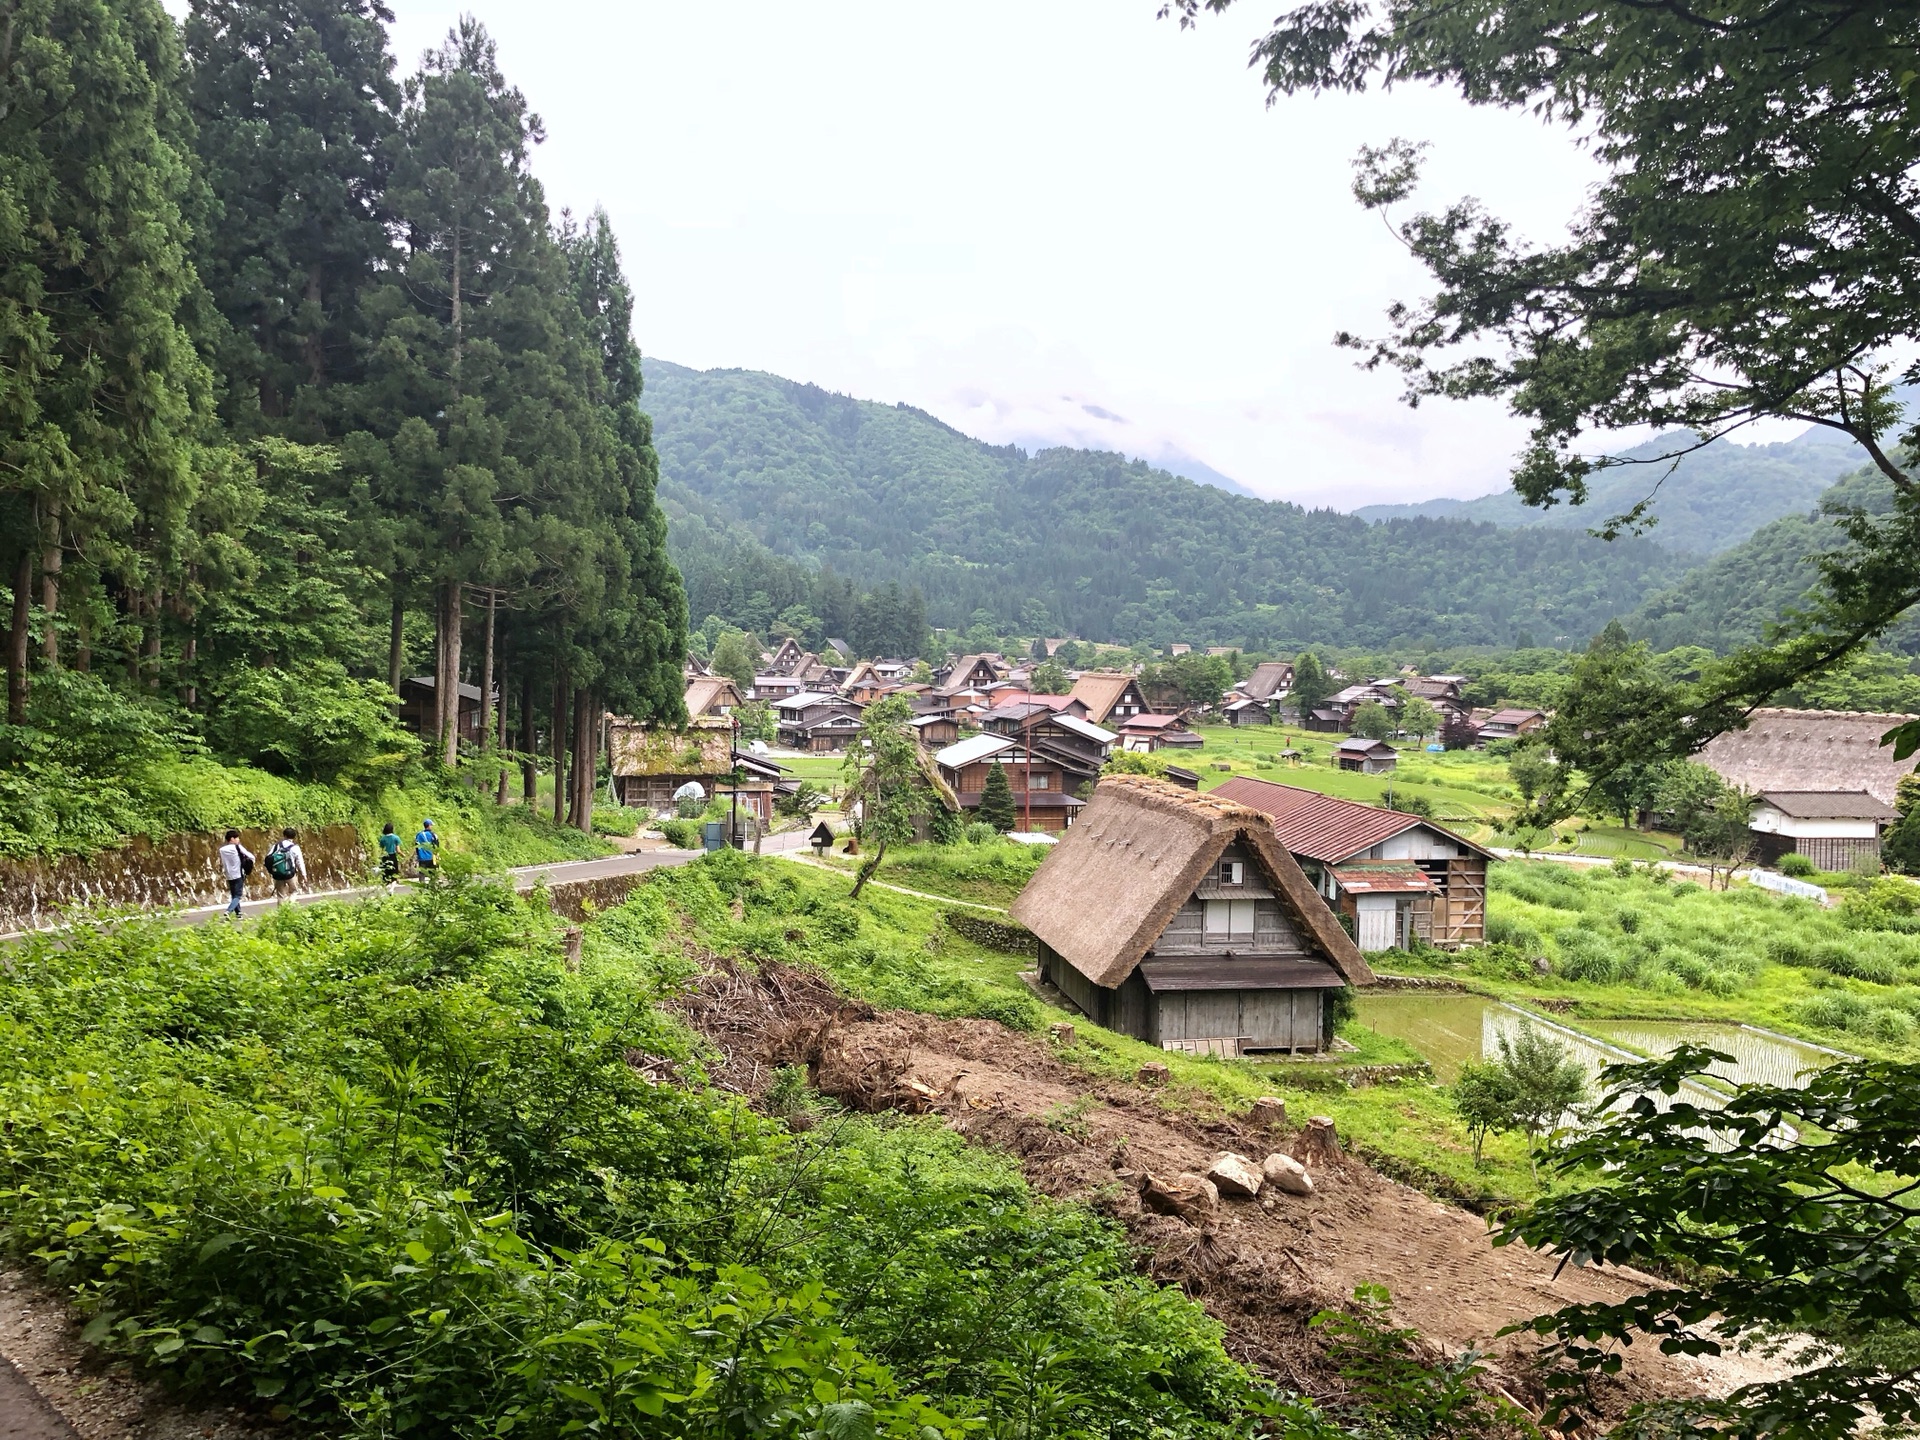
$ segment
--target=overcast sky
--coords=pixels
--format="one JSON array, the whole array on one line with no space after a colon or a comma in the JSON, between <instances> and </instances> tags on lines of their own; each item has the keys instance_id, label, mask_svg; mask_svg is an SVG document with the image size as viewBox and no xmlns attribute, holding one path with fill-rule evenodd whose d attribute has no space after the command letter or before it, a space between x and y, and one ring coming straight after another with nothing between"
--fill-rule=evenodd
<instances>
[{"instance_id":1,"label":"overcast sky","mask_svg":"<svg viewBox=\"0 0 1920 1440\"><path fill-rule=\"evenodd\" d=\"M1362 373L1329 340L1339 327L1377 333L1386 303L1422 294L1423 274L1347 190L1354 151L1398 134L1434 142L1424 198L1435 204L1473 193L1534 237L1557 235L1596 172L1570 140L1526 117L1479 112L1436 92L1283 101L1270 108L1244 57L1274 4L1252 0L1190 32L1155 18L1158 0L1011 0L668 4L660 0L479 0L473 9L498 37L503 65L548 124L536 162L553 206L610 211L638 297L635 333L644 353L695 367L754 367L878 401L907 400L988 441L1093 445L1155 459L1189 456L1263 495L1349 508L1369 501L1475 495L1502 487L1522 429L1496 405L1401 406L1392 377ZM395 54L408 72L464 6L396 0Z\"/></svg>"}]
</instances>

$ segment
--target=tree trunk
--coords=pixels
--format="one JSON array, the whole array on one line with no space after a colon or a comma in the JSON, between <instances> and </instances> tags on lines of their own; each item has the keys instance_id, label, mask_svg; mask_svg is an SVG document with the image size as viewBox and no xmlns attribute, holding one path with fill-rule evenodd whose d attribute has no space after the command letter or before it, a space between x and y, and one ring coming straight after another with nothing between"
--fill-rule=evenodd
<instances>
[{"instance_id":1,"label":"tree trunk","mask_svg":"<svg viewBox=\"0 0 1920 1440\"><path fill-rule=\"evenodd\" d=\"M867 883L878 870L886 852L886 842L882 840L871 857L864 862L857 874L855 883L850 896L850 900L857 900Z\"/></svg>"},{"instance_id":2,"label":"tree trunk","mask_svg":"<svg viewBox=\"0 0 1920 1440\"><path fill-rule=\"evenodd\" d=\"M507 691L509 683L507 673L508 668L505 647L503 643L500 661L500 701L497 711L495 742L496 753L500 758L500 767L496 786L495 803L501 805L506 804L508 785L508 769L505 757L507 749L508 721Z\"/></svg>"},{"instance_id":3,"label":"tree trunk","mask_svg":"<svg viewBox=\"0 0 1920 1440\"><path fill-rule=\"evenodd\" d=\"M145 682L148 689L157 690L159 686L164 614L164 592L157 588L150 599L145 656Z\"/></svg>"},{"instance_id":4,"label":"tree trunk","mask_svg":"<svg viewBox=\"0 0 1920 1440\"><path fill-rule=\"evenodd\" d=\"M498 602L498 592L490 587L487 598L480 682L480 703L478 732L482 745L486 744L493 731L493 691L496 656L496 626Z\"/></svg>"},{"instance_id":5,"label":"tree trunk","mask_svg":"<svg viewBox=\"0 0 1920 1440\"><path fill-rule=\"evenodd\" d=\"M57 668L59 661L57 617L59 610L60 575L63 563L63 550L60 529L61 508L58 502L53 502L50 512L51 533L42 560L42 607L44 614L43 654L49 668Z\"/></svg>"},{"instance_id":6,"label":"tree trunk","mask_svg":"<svg viewBox=\"0 0 1920 1440\"><path fill-rule=\"evenodd\" d=\"M441 697L439 704L443 709L443 728L441 732L441 762L448 768L455 768L459 762L460 722L460 683L463 621L462 586L454 580L446 585L445 614L443 634L445 681L436 687Z\"/></svg>"},{"instance_id":7,"label":"tree trunk","mask_svg":"<svg viewBox=\"0 0 1920 1440\"><path fill-rule=\"evenodd\" d=\"M28 689L27 663L29 648L30 597L33 576L34 548L30 539L22 548L12 579L12 600L7 658L7 721L13 725L24 725Z\"/></svg>"},{"instance_id":8,"label":"tree trunk","mask_svg":"<svg viewBox=\"0 0 1920 1440\"><path fill-rule=\"evenodd\" d=\"M184 705L189 709L197 709L198 699L197 687L192 678L197 658L197 628L190 630L184 653L184 665L189 678L183 690Z\"/></svg>"},{"instance_id":9,"label":"tree trunk","mask_svg":"<svg viewBox=\"0 0 1920 1440\"><path fill-rule=\"evenodd\" d=\"M523 803L531 810L537 799L536 731L534 710L535 694L535 682L532 666L523 664L520 706L521 739L520 748L523 756L521 767Z\"/></svg>"},{"instance_id":10,"label":"tree trunk","mask_svg":"<svg viewBox=\"0 0 1920 1440\"><path fill-rule=\"evenodd\" d=\"M303 345L309 373L309 383L317 388L324 384L325 378L324 348L321 341L320 332L316 331L306 336ZM313 306L314 313L320 313L323 299L322 286L322 267L316 262L309 267L304 298Z\"/></svg>"},{"instance_id":11,"label":"tree trunk","mask_svg":"<svg viewBox=\"0 0 1920 1440\"><path fill-rule=\"evenodd\" d=\"M567 701L569 691L565 666L558 666L555 671L551 708L550 742L553 764L553 819L557 825L565 822L567 737L568 728Z\"/></svg>"},{"instance_id":12,"label":"tree trunk","mask_svg":"<svg viewBox=\"0 0 1920 1440\"><path fill-rule=\"evenodd\" d=\"M452 237L451 313L452 351L451 377L454 397L458 400L460 393L460 373L463 347L462 278L461 232L456 224Z\"/></svg>"},{"instance_id":13,"label":"tree trunk","mask_svg":"<svg viewBox=\"0 0 1920 1440\"><path fill-rule=\"evenodd\" d=\"M591 804L594 781L594 738L591 720L591 691L583 686L573 692L573 756L569 794L569 823L583 831L591 831Z\"/></svg>"},{"instance_id":14,"label":"tree trunk","mask_svg":"<svg viewBox=\"0 0 1920 1440\"><path fill-rule=\"evenodd\" d=\"M405 611L403 598L397 583L393 589L391 602L388 667L390 687L398 694L403 680L404 652L404 625Z\"/></svg>"}]
</instances>

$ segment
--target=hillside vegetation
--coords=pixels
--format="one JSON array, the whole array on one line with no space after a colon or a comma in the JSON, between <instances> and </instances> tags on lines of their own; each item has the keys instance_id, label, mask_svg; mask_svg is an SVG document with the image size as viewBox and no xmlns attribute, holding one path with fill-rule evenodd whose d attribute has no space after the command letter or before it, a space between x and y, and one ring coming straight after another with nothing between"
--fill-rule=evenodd
<instances>
[{"instance_id":1,"label":"hillside vegetation","mask_svg":"<svg viewBox=\"0 0 1920 1440\"><path fill-rule=\"evenodd\" d=\"M1770 522L1809 511L1828 487L1866 457L1841 435L1812 428L1793 440L1749 447L1720 438L1671 466L1659 459L1695 441L1685 433L1660 436L1620 453L1619 459L1636 462L1595 472L1587 502L1580 506L1529 507L1512 488L1468 500L1441 499L1407 504L1379 504L1360 508L1355 514L1378 521L1422 515L1488 522L1504 526L1588 530L1629 509L1658 490L1650 512L1657 522L1650 536L1673 550L1710 556L1728 550Z\"/></svg>"},{"instance_id":2,"label":"hillside vegetation","mask_svg":"<svg viewBox=\"0 0 1920 1440\"><path fill-rule=\"evenodd\" d=\"M1578 532L1525 532L1426 517L1375 525L1353 516L1234 496L1111 454L1062 449L1029 454L972 440L919 410L853 399L758 372L691 370L651 360L644 371L674 555L687 581L690 613L752 622L728 610L761 591L768 614L812 598L803 580L822 566L863 580L911 583L925 593L930 623L963 629L982 616L1001 627L1122 642L1184 640L1267 650L1299 643L1574 643L1681 575L1687 562L1643 539L1606 544Z\"/></svg>"}]
</instances>

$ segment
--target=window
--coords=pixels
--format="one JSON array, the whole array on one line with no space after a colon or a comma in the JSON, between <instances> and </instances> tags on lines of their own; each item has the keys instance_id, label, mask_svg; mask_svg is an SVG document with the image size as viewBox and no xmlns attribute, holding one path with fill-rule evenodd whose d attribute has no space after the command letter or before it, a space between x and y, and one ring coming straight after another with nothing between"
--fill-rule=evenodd
<instances>
[{"instance_id":1,"label":"window","mask_svg":"<svg viewBox=\"0 0 1920 1440\"><path fill-rule=\"evenodd\" d=\"M1209 900L1205 902L1204 932L1206 940L1213 943L1234 944L1250 943L1253 937L1255 905L1253 901L1227 900Z\"/></svg>"},{"instance_id":2,"label":"window","mask_svg":"<svg viewBox=\"0 0 1920 1440\"><path fill-rule=\"evenodd\" d=\"M1242 884L1244 876L1243 861L1222 860L1218 867L1218 883L1222 885L1238 886Z\"/></svg>"},{"instance_id":3,"label":"window","mask_svg":"<svg viewBox=\"0 0 1920 1440\"><path fill-rule=\"evenodd\" d=\"M1051 776L1045 773L1041 773L1030 776L1028 788L1037 791L1049 790L1051 786Z\"/></svg>"}]
</instances>

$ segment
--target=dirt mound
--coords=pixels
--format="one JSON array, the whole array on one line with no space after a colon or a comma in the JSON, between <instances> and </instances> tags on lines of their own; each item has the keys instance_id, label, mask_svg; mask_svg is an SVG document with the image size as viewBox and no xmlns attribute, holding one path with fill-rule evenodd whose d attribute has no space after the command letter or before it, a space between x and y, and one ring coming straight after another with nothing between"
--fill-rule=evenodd
<instances>
[{"instance_id":1,"label":"dirt mound","mask_svg":"<svg viewBox=\"0 0 1920 1440\"><path fill-rule=\"evenodd\" d=\"M1138 1193L1146 1178L1201 1174L1223 1149L1259 1160L1276 1149L1303 1150L1304 1132L1257 1132L1232 1115L1171 1108L1164 1091L1098 1081L1061 1062L1044 1043L989 1021L940 1019L847 1001L816 971L770 962L752 971L718 960L680 1008L720 1051L717 1082L749 1095L763 1092L780 1065L805 1065L814 1088L857 1110L938 1113L969 1140L1017 1156L1030 1183L1047 1195L1084 1202L1124 1224L1148 1274L1195 1297L1228 1328L1231 1354L1303 1392L1326 1398L1340 1388L1307 1321L1319 1310L1344 1304L1360 1283L1385 1283L1392 1293L1394 1318L1449 1355L1475 1348L1487 1353L1495 1382L1523 1403L1538 1401L1532 1336L1497 1337L1502 1327L1569 1303L1619 1300L1650 1282L1630 1271L1557 1270L1553 1259L1517 1246L1494 1249L1484 1221L1390 1180L1348 1155L1335 1155L1311 1167L1315 1193L1302 1199L1265 1188L1257 1200L1224 1200L1199 1226L1145 1209ZM1758 1376L1741 1362L1665 1357L1639 1346L1606 1398L1608 1410L1657 1394L1720 1392Z\"/></svg>"}]
</instances>

